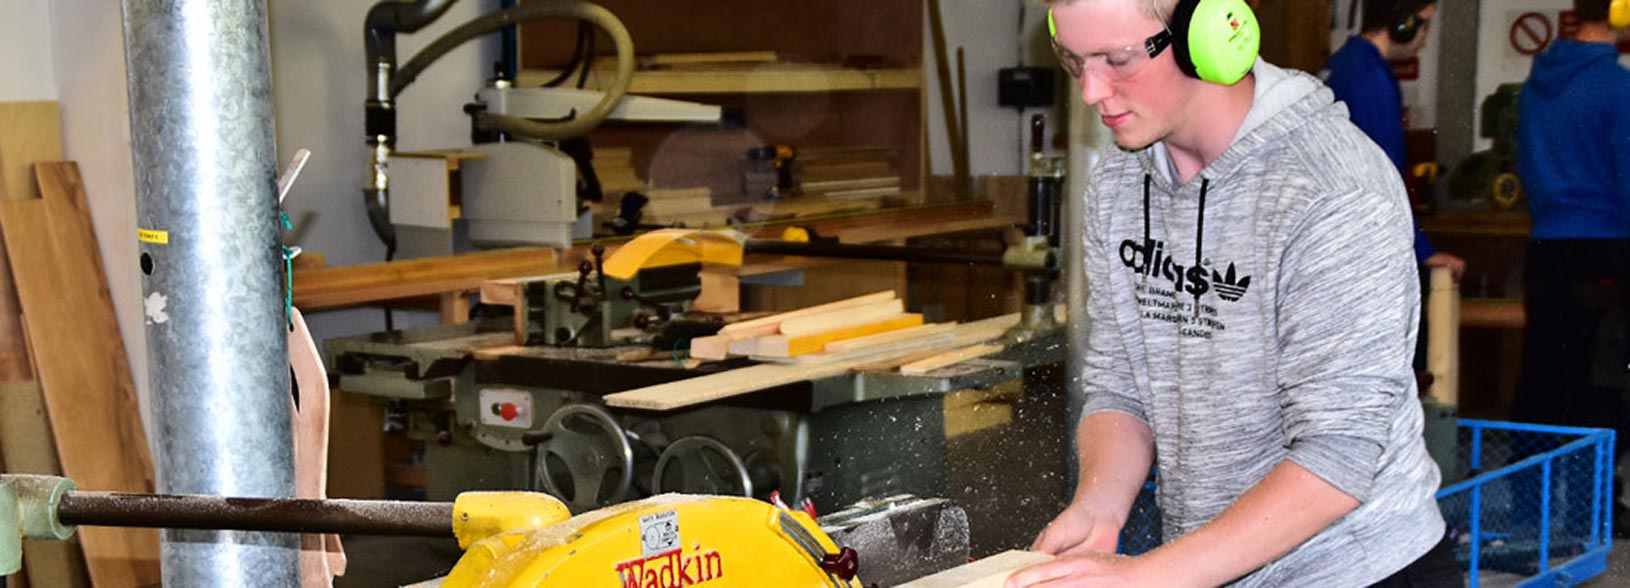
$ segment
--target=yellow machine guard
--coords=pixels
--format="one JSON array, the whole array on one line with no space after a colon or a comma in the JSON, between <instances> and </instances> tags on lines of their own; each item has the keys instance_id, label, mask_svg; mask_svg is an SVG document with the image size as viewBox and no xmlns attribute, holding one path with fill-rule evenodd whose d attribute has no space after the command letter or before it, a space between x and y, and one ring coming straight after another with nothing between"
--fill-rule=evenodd
<instances>
[{"instance_id":1,"label":"yellow machine guard","mask_svg":"<svg viewBox=\"0 0 1630 588\"><path fill-rule=\"evenodd\" d=\"M733 231L682 229L661 229L644 234L617 248L605 261L603 270L606 275L621 280L631 279L640 269L699 262L707 264L741 266L745 236Z\"/></svg>"},{"instance_id":2,"label":"yellow machine guard","mask_svg":"<svg viewBox=\"0 0 1630 588\"><path fill-rule=\"evenodd\" d=\"M549 525L564 509L543 508L543 515L529 518L491 502L488 507L456 508L455 526L467 552L441 584L444 588L502 587L507 588L678 588L694 586L705 588L781 587L786 588L861 588L859 579L845 580L822 569L821 559L840 550L806 513L746 498L668 494L607 507ZM528 525L541 522L549 526L505 530L479 539L480 531L495 530L505 522ZM529 502L524 511L538 506Z\"/></svg>"}]
</instances>

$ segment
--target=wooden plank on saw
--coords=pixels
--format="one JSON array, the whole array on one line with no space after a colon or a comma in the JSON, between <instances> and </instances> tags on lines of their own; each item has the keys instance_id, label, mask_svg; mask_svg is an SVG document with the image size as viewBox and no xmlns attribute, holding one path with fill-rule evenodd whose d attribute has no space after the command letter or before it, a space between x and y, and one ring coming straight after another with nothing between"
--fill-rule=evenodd
<instances>
[{"instance_id":1,"label":"wooden plank on saw","mask_svg":"<svg viewBox=\"0 0 1630 588\"><path fill-rule=\"evenodd\" d=\"M880 302L796 318L783 321L778 328L780 334L790 337L798 337L828 332L871 323L895 316L905 311L902 300L895 299Z\"/></svg>"},{"instance_id":2,"label":"wooden plank on saw","mask_svg":"<svg viewBox=\"0 0 1630 588\"><path fill-rule=\"evenodd\" d=\"M909 375L922 375L937 369L972 359L997 353L1003 350L1004 346L987 344L980 344L952 351L901 366L901 373Z\"/></svg>"},{"instance_id":3,"label":"wooden plank on saw","mask_svg":"<svg viewBox=\"0 0 1630 588\"><path fill-rule=\"evenodd\" d=\"M899 588L1001 588L1006 580L1014 573L1027 567L1055 559L1051 555L1027 551L1011 550L904 584Z\"/></svg>"},{"instance_id":4,"label":"wooden plank on saw","mask_svg":"<svg viewBox=\"0 0 1630 588\"><path fill-rule=\"evenodd\" d=\"M949 332L955 327L956 322L921 325L916 327L894 331L884 332L872 335L847 339L826 344L826 351L832 353L843 353L920 337L925 337Z\"/></svg>"},{"instance_id":5,"label":"wooden plank on saw","mask_svg":"<svg viewBox=\"0 0 1630 588\"><path fill-rule=\"evenodd\" d=\"M887 290L866 295L800 309L727 325L720 330L721 335L758 328L762 328L766 325L779 325L785 321L832 311L852 308L882 301L897 299L896 293L891 290Z\"/></svg>"},{"instance_id":6,"label":"wooden plank on saw","mask_svg":"<svg viewBox=\"0 0 1630 588\"><path fill-rule=\"evenodd\" d=\"M85 489L103 491L152 492L153 467L142 425L130 370L122 344L76 163L60 162L35 165L42 198L0 201L0 222L24 314L24 320L64 474ZM97 586L141 586L159 583L157 531L87 526L79 531L91 578Z\"/></svg>"},{"instance_id":7,"label":"wooden plank on saw","mask_svg":"<svg viewBox=\"0 0 1630 588\"><path fill-rule=\"evenodd\" d=\"M922 351L914 342L908 341L855 352L825 357L825 361L785 364L762 364L604 396L607 405L614 407L664 411L700 404L791 383L846 374L855 366L907 355ZM956 326L950 346L965 346L996 339L1018 323L1018 314L1012 314Z\"/></svg>"},{"instance_id":8,"label":"wooden plank on saw","mask_svg":"<svg viewBox=\"0 0 1630 588\"><path fill-rule=\"evenodd\" d=\"M793 337L785 335L777 335L760 338L756 346L756 355L774 358L784 358L817 353L825 350L827 344L846 339L902 330L922 325L922 315L914 313L900 313L879 321L853 325L846 327L812 334Z\"/></svg>"}]
</instances>

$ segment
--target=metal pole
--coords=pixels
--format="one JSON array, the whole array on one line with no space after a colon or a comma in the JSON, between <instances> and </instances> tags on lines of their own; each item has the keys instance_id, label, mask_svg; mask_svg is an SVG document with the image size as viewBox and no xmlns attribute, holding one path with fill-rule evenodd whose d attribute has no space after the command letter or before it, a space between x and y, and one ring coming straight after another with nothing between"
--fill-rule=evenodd
<instances>
[{"instance_id":1,"label":"metal pole","mask_svg":"<svg viewBox=\"0 0 1630 588\"><path fill-rule=\"evenodd\" d=\"M261 0L123 0L132 143L143 277L157 487L163 493L261 497L292 496L294 487L282 266L275 185L276 163L265 2ZM171 530L161 533L162 574L166 586L298 586L298 536L290 534L231 531Z\"/></svg>"},{"instance_id":2,"label":"metal pole","mask_svg":"<svg viewBox=\"0 0 1630 588\"><path fill-rule=\"evenodd\" d=\"M212 496L137 494L74 491L63 494L56 514L63 525L167 528L174 529L225 529L295 533L392 535L438 537L453 537L454 503L325 499L267 498L243 498Z\"/></svg>"}]
</instances>

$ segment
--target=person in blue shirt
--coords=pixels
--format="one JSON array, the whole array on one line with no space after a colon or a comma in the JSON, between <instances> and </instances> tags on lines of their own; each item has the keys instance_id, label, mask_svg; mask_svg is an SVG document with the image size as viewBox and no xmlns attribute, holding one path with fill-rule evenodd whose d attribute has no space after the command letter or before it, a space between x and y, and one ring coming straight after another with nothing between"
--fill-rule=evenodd
<instances>
[{"instance_id":1,"label":"person in blue shirt","mask_svg":"<svg viewBox=\"0 0 1630 588\"><path fill-rule=\"evenodd\" d=\"M1630 7L1622 8L1618 28L1610 22L1609 0L1575 0L1575 9L1581 24L1575 39L1557 41L1535 59L1520 95L1517 171L1529 200L1532 225L1524 269L1524 301L1526 324L1522 373L1513 409L1516 420L1617 429L1621 452L1630 435L1622 396L1627 387L1630 294L1630 71L1621 65L1616 45L1630 39ZM1625 536L1627 514L1621 506L1615 516L1615 535Z\"/></svg>"},{"instance_id":2,"label":"person in blue shirt","mask_svg":"<svg viewBox=\"0 0 1630 588\"><path fill-rule=\"evenodd\" d=\"M1408 177L1404 169L1406 160L1401 91L1388 62L1412 58L1423 48L1436 8L1436 0L1364 0L1360 32L1327 60L1321 75L1338 100L1347 106L1351 120L1386 152L1398 168L1402 177ZM1457 280L1464 273L1465 263L1459 257L1435 250L1417 223L1415 227L1415 249L1417 263L1429 267L1449 267Z\"/></svg>"}]
</instances>

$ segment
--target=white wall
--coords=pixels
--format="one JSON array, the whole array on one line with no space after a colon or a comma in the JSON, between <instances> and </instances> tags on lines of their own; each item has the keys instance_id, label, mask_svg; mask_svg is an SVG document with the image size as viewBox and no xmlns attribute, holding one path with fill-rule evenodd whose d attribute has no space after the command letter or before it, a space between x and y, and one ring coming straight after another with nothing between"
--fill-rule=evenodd
<instances>
[{"instance_id":1,"label":"white wall","mask_svg":"<svg viewBox=\"0 0 1630 588\"><path fill-rule=\"evenodd\" d=\"M974 176L997 174L1011 175L1025 173L1028 164L1021 164L1026 142L1021 142L1021 115L1019 110L997 106L997 78L999 69L1020 65L1021 12L1025 13L1026 26L1033 31L1044 13L1040 3L1030 0L941 0L948 59L953 78L956 72L956 49L963 46L965 55L968 100L970 171ZM953 172L940 92L931 31L925 20L924 49L924 86L931 175L949 175ZM1054 65L1050 62L1029 65Z\"/></svg>"},{"instance_id":2,"label":"white wall","mask_svg":"<svg viewBox=\"0 0 1630 588\"><path fill-rule=\"evenodd\" d=\"M1549 19L1554 31L1558 23L1558 12L1572 9L1573 0L1483 0L1476 72L1477 101L1474 121L1481 121L1482 101L1502 84L1523 82L1526 78L1533 59L1522 55L1512 48L1509 38L1511 27L1518 16L1526 12L1541 12ZM1479 137L1474 142L1474 150L1483 150L1492 147L1492 140Z\"/></svg>"},{"instance_id":3,"label":"white wall","mask_svg":"<svg viewBox=\"0 0 1630 588\"><path fill-rule=\"evenodd\" d=\"M20 101L53 100L57 98L57 87L52 58L49 0L14 0L6 4L7 17L0 20L0 101Z\"/></svg>"},{"instance_id":4,"label":"white wall","mask_svg":"<svg viewBox=\"0 0 1630 588\"><path fill-rule=\"evenodd\" d=\"M1421 64L1420 75L1417 80L1400 80L1400 87L1403 103L1410 111L1409 129L1428 129L1436 127L1440 63L1441 32L1446 23L1439 20L1432 23L1425 46L1418 56ZM1363 0L1335 0L1331 3L1334 14L1330 49L1332 53L1340 49L1353 35L1358 35L1362 14L1349 21L1348 16L1353 3Z\"/></svg>"},{"instance_id":5,"label":"white wall","mask_svg":"<svg viewBox=\"0 0 1630 588\"><path fill-rule=\"evenodd\" d=\"M50 37L62 117L65 156L79 164L115 310L144 418L149 409L145 338L140 305L141 299L135 236L135 209L121 10L119 3L102 0L56 0L51 3Z\"/></svg>"},{"instance_id":6,"label":"white wall","mask_svg":"<svg viewBox=\"0 0 1630 588\"><path fill-rule=\"evenodd\" d=\"M80 164L111 293L144 415L148 414L147 367L134 234L135 205L120 3L103 0L24 0L19 10L0 22L0 99L60 99L66 157ZM286 206L297 225L297 244L309 251L323 252L332 265L380 261L384 251L367 227L360 194L365 179L362 107L365 91L362 21L373 0L268 0L279 159L285 162L295 148L308 148L315 153ZM497 56L496 40L469 44L441 60L401 97L401 147L409 149L467 145L468 126L459 108L472 95ZM309 316L316 337L357 334L384 328L379 311L344 311ZM495 0L465 0L426 32L400 39L400 58L405 60L437 34L497 5Z\"/></svg>"},{"instance_id":7,"label":"white wall","mask_svg":"<svg viewBox=\"0 0 1630 588\"><path fill-rule=\"evenodd\" d=\"M363 108L368 81L362 37L364 15L376 0L269 0L270 30L279 159L286 162L298 148L307 148L314 154L284 204L295 226L295 243L307 251L323 252L330 267L383 261L384 248L370 230L361 198L369 160L363 127ZM488 77L499 54L496 36L463 45L437 62L398 98L398 151L469 146L469 120L461 110ZM436 37L475 16L497 9L497 0L463 0L425 30L398 38L398 62L404 63ZM318 339L384 330L382 312L371 309L307 314L313 334ZM397 328L422 323L435 317L397 312Z\"/></svg>"}]
</instances>

